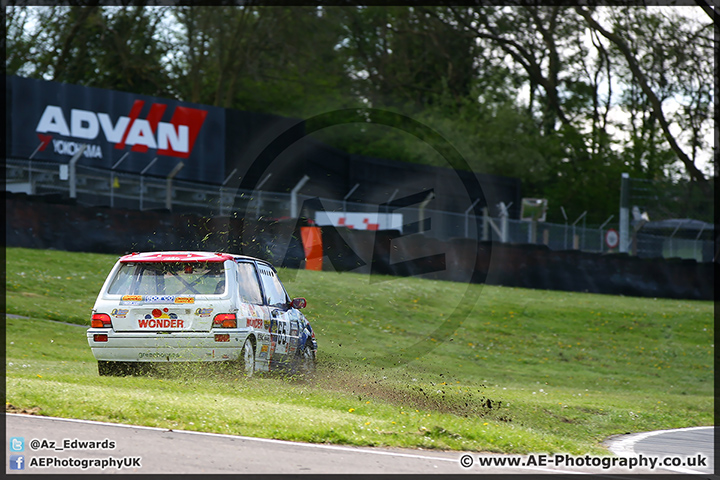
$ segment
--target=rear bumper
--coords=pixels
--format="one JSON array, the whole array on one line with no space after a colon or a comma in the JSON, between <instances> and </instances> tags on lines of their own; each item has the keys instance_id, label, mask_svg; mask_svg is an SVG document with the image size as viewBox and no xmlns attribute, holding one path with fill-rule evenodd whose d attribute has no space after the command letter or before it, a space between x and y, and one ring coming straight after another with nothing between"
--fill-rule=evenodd
<instances>
[{"instance_id":1,"label":"rear bumper","mask_svg":"<svg viewBox=\"0 0 720 480\"><path fill-rule=\"evenodd\" d=\"M243 344L250 333L249 329L220 329L209 332L184 332L162 333L134 332L115 332L111 329L101 328L89 328L87 332L88 343L96 360L103 361L160 362L213 361L228 361L237 360L241 353ZM94 341L95 334L107 334L107 341ZM228 341L216 341L216 335L228 335Z\"/></svg>"}]
</instances>

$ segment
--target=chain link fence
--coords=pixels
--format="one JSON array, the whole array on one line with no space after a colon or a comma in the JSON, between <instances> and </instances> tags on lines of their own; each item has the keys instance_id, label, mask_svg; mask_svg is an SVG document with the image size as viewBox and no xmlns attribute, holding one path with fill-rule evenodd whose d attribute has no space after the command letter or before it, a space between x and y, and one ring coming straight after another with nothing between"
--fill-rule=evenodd
<instances>
[{"instance_id":1,"label":"chain link fence","mask_svg":"<svg viewBox=\"0 0 720 480\"><path fill-rule=\"evenodd\" d=\"M70 180L71 172L63 171L64 166L49 162L7 159L5 163L6 191L34 195L56 195L75 198L79 205L144 210L166 209L178 213L189 213L207 216L227 216L235 214L253 218L284 219L302 215L315 219L317 211L303 211L304 202L312 198L299 193L294 199L291 194L246 190L111 171L79 165L75 167L74 189ZM346 202L341 200L322 198L320 203L325 212L356 214L366 214L365 224L352 225L353 228L378 229L377 214L398 214L402 220L400 228L405 235L419 233L440 240L463 237L518 244L542 244L553 250L576 250L599 253L616 251L607 244L606 235L610 228L618 229L617 224L596 228L575 225L522 221L513 219L457 213L417 207L392 208L388 206ZM716 254L713 241L699 238L691 239L649 234L639 231L633 237L635 255L646 258L682 258L700 261L714 261Z\"/></svg>"}]
</instances>

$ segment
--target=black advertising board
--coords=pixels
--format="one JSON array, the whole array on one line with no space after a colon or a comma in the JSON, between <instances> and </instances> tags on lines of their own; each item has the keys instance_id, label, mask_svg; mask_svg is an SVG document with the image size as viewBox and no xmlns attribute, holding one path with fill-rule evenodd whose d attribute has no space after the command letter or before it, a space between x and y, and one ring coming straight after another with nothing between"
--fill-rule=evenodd
<instances>
[{"instance_id":1,"label":"black advertising board","mask_svg":"<svg viewBox=\"0 0 720 480\"><path fill-rule=\"evenodd\" d=\"M223 183L225 172L225 113L223 108L181 102L174 100L69 84L8 76L6 92L6 120L7 135L6 154L8 158L29 159L67 164L83 143L87 146L79 160L79 165L108 169L116 167L116 171L140 173L144 170L146 175L165 177L182 161L183 167L174 178L216 184Z\"/></svg>"}]
</instances>

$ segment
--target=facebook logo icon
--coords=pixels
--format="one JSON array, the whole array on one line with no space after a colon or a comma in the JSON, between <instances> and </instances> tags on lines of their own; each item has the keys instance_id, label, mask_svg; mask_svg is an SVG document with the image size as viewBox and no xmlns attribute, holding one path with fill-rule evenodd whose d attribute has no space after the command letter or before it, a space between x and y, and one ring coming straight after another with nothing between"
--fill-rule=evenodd
<instances>
[{"instance_id":1,"label":"facebook logo icon","mask_svg":"<svg viewBox=\"0 0 720 480\"><path fill-rule=\"evenodd\" d=\"M24 468L24 455L11 455L10 458L10 469L13 470L23 470Z\"/></svg>"}]
</instances>

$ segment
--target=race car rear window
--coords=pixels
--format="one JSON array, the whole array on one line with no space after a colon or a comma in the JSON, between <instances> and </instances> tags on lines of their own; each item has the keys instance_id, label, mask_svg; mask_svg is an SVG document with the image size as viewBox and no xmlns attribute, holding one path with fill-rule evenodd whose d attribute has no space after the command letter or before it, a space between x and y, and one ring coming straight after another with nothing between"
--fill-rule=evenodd
<instances>
[{"instance_id":1,"label":"race car rear window","mask_svg":"<svg viewBox=\"0 0 720 480\"><path fill-rule=\"evenodd\" d=\"M223 294L225 290L225 269L223 264L218 262L130 262L123 264L113 279L108 289L108 294L133 295L165 295L198 294L206 295Z\"/></svg>"}]
</instances>

